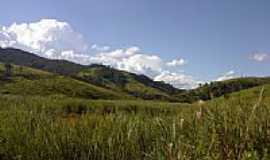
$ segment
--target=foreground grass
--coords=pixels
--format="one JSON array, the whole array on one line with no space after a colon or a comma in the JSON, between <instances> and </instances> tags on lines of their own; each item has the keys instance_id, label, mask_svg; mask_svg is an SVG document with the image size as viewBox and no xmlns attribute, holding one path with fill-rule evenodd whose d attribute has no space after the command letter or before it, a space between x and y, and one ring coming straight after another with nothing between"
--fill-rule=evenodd
<instances>
[{"instance_id":1,"label":"foreground grass","mask_svg":"<svg viewBox=\"0 0 270 160\"><path fill-rule=\"evenodd\" d=\"M35 160L40 159L54 159L58 160L79 159L113 159L117 160L148 159L167 159L171 160L184 159L253 159L270 159L270 105L268 95L265 97L260 93L261 87L251 91L244 92L239 95L234 95L226 100L223 97L208 103L189 105L185 104L153 102L149 101L107 101L101 100L97 101L68 98L60 96L40 97L12 96L0 96L0 159L31 159ZM264 93L268 93L268 88L266 88Z\"/></svg>"}]
</instances>

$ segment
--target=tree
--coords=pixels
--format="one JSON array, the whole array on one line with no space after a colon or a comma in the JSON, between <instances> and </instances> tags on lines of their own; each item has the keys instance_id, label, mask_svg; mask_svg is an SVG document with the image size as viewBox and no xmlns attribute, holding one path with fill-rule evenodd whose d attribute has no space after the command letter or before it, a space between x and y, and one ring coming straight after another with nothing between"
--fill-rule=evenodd
<instances>
[{"instance_id":1,"label":"tree","mask_svg":"<svg viewBox=\"0 0 270 160\"><path fill-rule=\"evenodd\" d=\"M10 63L6 63L5 66L5 68L4 77L7 78L11 77L12 73L12 65Z\"/></svg>"}]
</instances>

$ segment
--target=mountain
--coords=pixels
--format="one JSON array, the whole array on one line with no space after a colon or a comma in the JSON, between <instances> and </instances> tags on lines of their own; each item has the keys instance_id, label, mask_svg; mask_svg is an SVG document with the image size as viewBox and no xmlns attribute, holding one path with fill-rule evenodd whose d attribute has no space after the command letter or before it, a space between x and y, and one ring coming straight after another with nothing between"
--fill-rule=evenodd
<instances>
[{"instance_id":1,"label":"mountain","mask_svg":"<svg viewBox=\"0 0 270 160\"><path fill-rule=\"evenodd\" d=\"M177 101L179 100L175 97L171 95L181 92L181 90L175 88L170 85L166 84L162 82L156 82L146 76L142 75L138 75L131 73L114 69L110 67L101 65L91 65L86 69L82 70L74 77L87 82L113 90L118 92L121 91L129 94L135 97L139 97L145 99L155 99L162 100Z\"/></svg>"},{"instance_id":2,"label":"mountain","mask_svg":"<svg viewBox=\"0 0 270 160\"><path fill-rule=\"evenodd\" d=\"M25 66L49 72L54 73L74 79L96 86L119 93L124 93L130 96L150 100L180 101L177 97L172 96L183 91L163 82L158 82L154 81L148 77L143 75L139 75L123 71L117 70L107 66L94 64L92 65L82 65L71 62L64 60L53 60L37 56L37 55L22 50L11 48L0 48L0 62L5 63L9 63L21 66Z\"/></svg>"},{"instance_id":3,"label":"mountain","mask_svg":"<svg viewBox=\"0 0 270 160\"><path fill-rule=\"evenodd\" d=\"M52 60L37 56L37 55L22 50L11 48L6 48L4 49L0 47L0 62L5 63L10 63L22 66L25 66L43 70L48 71L53 73L57 73L63 75L73 75L77 73L81 70L85 68L87 68L87 66L85 66L74 63L64 60Z\"/></svg>"},{"instance_id":4,"label":"mountain","mask_svg":"<svg viewBox=\"0 0 270 160\"><path fill-rule=\"evenodd\" d=\"M19 71L14 81L12 81L17 83L7 82L9 83L7 91L12 93L27 92L23 88L27 85L29 94L33 94L39 90L39 95L42 92L50 94L63 94L69 96L77 96L85 98L100 99L132 99L136 98L148 100L168 101L193 103L199 100L209 100L243 90L266 84L270 84L270 77L251 77L239 78L218 82L207 83L195 89L189 90L181 90L163 82L157 82L144 75L139 75L115 69L111 67L97 64L87 65L82 65L64 60L54 60L40 57L32 53L17 49L9 48L4 49L0 47L0 63L5 64L11 64L24 67L26 71L35 70L35 73L45 73L46 78L36 79L34 80L30 78L41 76L37 74L34 77L32 74L20 76ZM67 89L61 89L61 85L65 87ZM52 88L51 84L54 84Z\"/></svg>"}]
</instances>

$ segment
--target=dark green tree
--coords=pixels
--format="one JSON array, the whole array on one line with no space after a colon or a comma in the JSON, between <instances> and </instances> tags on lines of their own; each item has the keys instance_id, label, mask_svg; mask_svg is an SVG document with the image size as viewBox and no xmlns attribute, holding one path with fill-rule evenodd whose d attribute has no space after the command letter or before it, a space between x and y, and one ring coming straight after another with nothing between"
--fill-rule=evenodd
<instances>
[{"instance_id":1,"label":"dark green tree","mask_svg":"<svg viewBox=\"0 0 270 160\"><path fill-rule=\"evenodd\" d=\"M6 63L5 66L4 78L8 78L12 76L12 65L10 63Z\"/></svg>"}]
</instances>

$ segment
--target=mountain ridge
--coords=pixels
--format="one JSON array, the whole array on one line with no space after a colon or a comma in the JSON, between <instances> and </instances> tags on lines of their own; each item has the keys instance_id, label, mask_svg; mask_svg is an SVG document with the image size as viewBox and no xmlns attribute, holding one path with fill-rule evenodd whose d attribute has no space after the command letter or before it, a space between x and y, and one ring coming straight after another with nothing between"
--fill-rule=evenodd
<instances>
[{"instance_id":1,"label":"mountain ridge","mask_svg":"<svg viewBox=\"0 0 270 160\"><path fill-rule=\"evenodd\" d=\"M132 73L126 71L118 70L108 66L98 64L84 65L77 64L66 60L54 60L45 58L19 49L9 48L0 48L0 62L2 63L11 64L28 67L39 70L49 72L53 74L66 77L69 80L74 83L80 82L83 85L91 85L92 89L95 88L102 93L106 93L104 98L110 97L107 93L111 92L112 95L119 93L121 95L126 98L137 98L147 100L169 101L174 102L183 102L192 103L201 100L210 100L217 97L225 96L228 94L270 83L270 77L252 77L238 78L217 82L206 83L197 88L189 90L184 90L178 89L169 84L162 82L153 81L152 79L144 75L140 75ZM89 98L93 97L102 99L102 96L96 97L92 95ZM63 83L67 83L66 81L62 81Z\"/></svg>"},{"instance_id":2,"label":"mountain ridge","mask_svg":"<svg viewBox=\"0 0 270 160\"><path fill-rule=\"evenodd\" d=\"M163 82L157 82L144 75L138 75L136 74L118 70L107 66L95 64L89 65L82 65L72 62L65 60L54 60L41 57L33 53L27 52L19 49L9 48L0 48L0 62L5 63L9 63L17 65L29 67L46 71L53 73L71 77L75 79L99 86L108 89L118 92L124 92L132 96L144 99L151 100L158 99L172 101L178 101L177 98L171 95L177 93L182 92L182 90L175 88L171 85Z\"/></svg>"}]
</instances>

